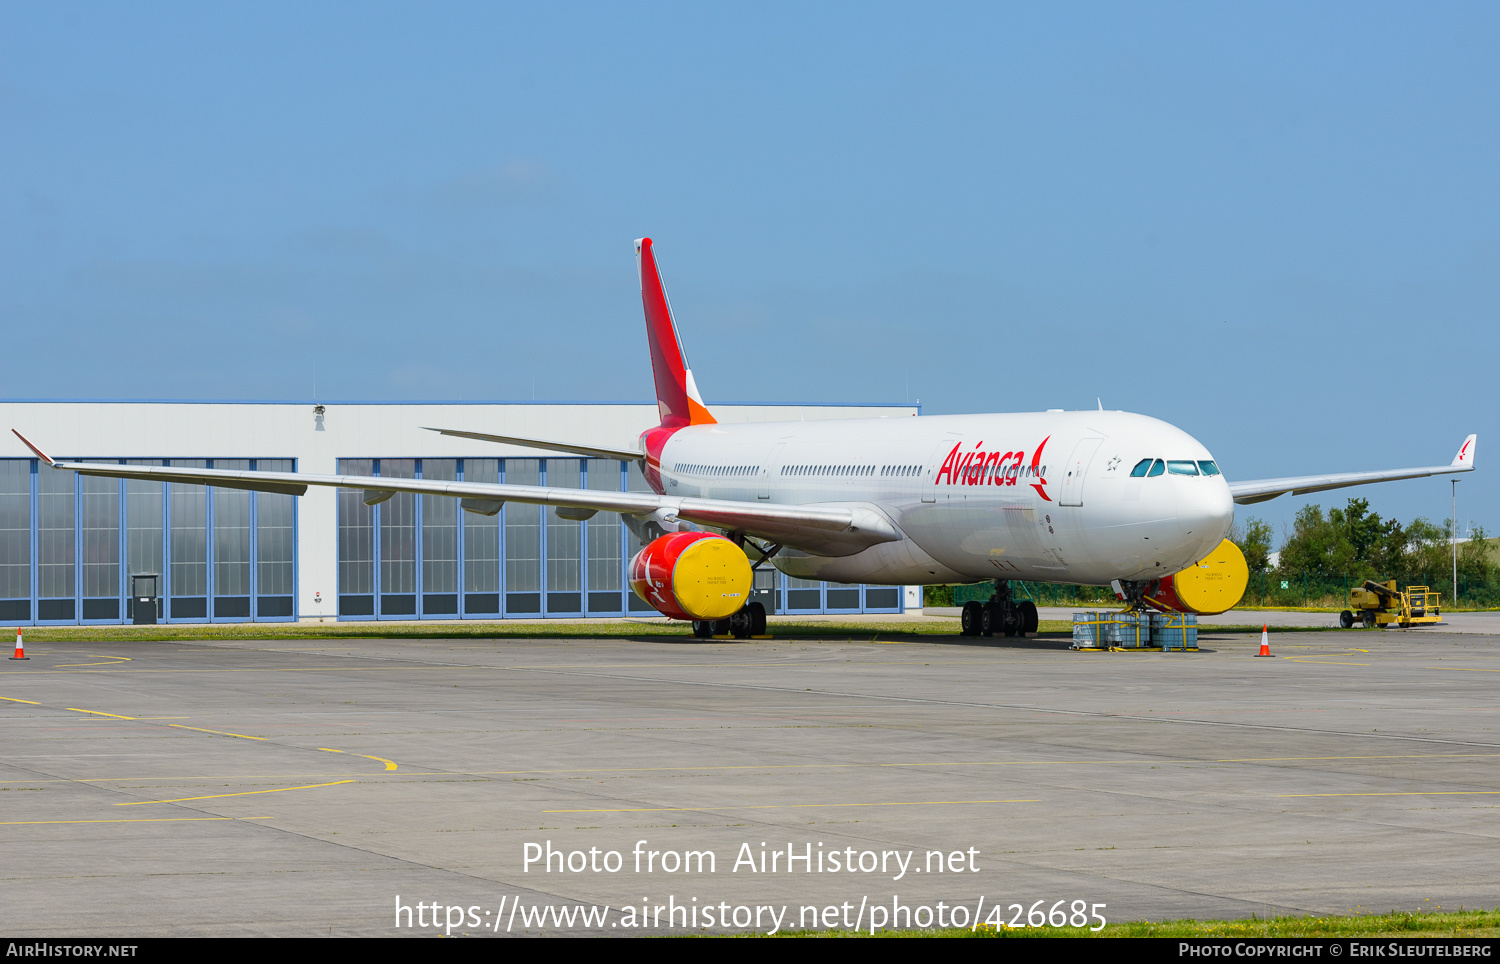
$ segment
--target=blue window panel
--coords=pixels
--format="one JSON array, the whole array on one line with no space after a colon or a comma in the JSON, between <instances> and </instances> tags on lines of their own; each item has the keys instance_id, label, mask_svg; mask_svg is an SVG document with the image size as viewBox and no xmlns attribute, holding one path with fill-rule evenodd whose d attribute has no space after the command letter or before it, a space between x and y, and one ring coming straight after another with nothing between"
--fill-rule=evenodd
<instances>
[{"instance_id":1,"label":"blue window panel","mask_svg":"<svg viewBox=\"0 0 1500 964\"><path fill-rule=\"evenodd\" d=\"M502 511L503 601L505 615L534 618L542 615L543 534L542 507L507 503ZM541 459L506 459L502 465L506 484L541 485Z\"/></svg>"},{"instance_id":2,"label":"blue window panel","mask_svg":"<svg viewBox=\"0 0 1500 964\"><path fill-rule=\"evenodd\" d=\"M338 575L336 612L339 619L368 619L375 617L376 567L376 530L375 507L365 505L358 490L336 489L337 509L337 559ZM336 462L338 474L370 476L376 474L374 459L341 459Z\"/></svg>"},{"instance_id":3,"label":"blue window panel","mask_svg":"<svg viewBox=\"0 0 1500 964\"><path fill-rule=\"evenodd\" d=\"M583 573L583 522L559 518L552 507L544 510L545 522L543 537L545 586L544 597L547 616L577 616L583 613L582 577ZM575 489L582 487L582 458L552 458L544 461L544 486Z\"/></svg>"}]
</instances>

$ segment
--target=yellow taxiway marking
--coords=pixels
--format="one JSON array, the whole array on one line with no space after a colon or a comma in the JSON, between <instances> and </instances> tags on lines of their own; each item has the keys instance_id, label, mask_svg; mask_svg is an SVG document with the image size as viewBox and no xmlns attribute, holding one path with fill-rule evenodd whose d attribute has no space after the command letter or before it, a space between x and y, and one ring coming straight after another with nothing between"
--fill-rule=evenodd
<instances>
[{"instance_id":1,"label":"yellow taxiway marking","mask_svg":"<svg viewBox=\"0 0 1500 964\"><path fill-rule=\"evenodd\" d=\"M21 821L8 821L0 822L0 826L13 825L81 824L117 823L168 822L198 822L273 819L266 815L265 817L207 817L185 818L130 818L108 819L70 820Z\"/></svg>"},{"instance_id":2,"label":"yellow taxiway marking","mask_svg":"<svg viewBox=\"0 0 1500 964\"><path fill-rule=\"evenodd\" d=\"M170 727L225 736L257 741L268 742L267 738L253 736L228 732L188 726L180 724L169 724Z\"/></svg>"},{"instance_id":3,"label":"yellow taxiway marking","mask_svg":"<svg viewBox=\"0 0 1500 964\"><path fill-rule=\"evenodd\" d=\"M391 771L398 769L397 765L394 761L376 756L371 755L359 754L331 748L318 748L327 752L340 753L358 756L384 763L386 770Z\"/></svg>"},{"instance_id":4,"label":"yellow taxiway marking","mask_svg":"<svg viewBox=\"0 0 1500 964\"><path fill-rule=\"evenodd\" d=\"M998 761L931 761L887 763L826 763L702 766L530 769L507 771L455 771L451 773L428 771L425 776L454 775L461 772L479 775L559 774L578 773L623 773L636 772L801 769L831 769L873 767L903 768L908 767L1009 766L1111 765L1203 765L1237 763L1258 763L1467 758L1485 759L1500 756L1495 753L1447 753L1437 754L1298 756L1259 758L1189 759L1163 759L1159 758Z\"/></svg>"},{"instance_id":5,"label":"yellow taxiway marking","mask_svg":"<svg viewBox=\"0 0 1500 964\"><path fill-rule=\"evenodd\" d=\"M1500 672L1500 669L1473 668L1455 667L1422 667L1425 669L1433 669L1454 671L1477 672Z\"/></svg>"},{"instance_id":6,"label":"yellow taxiway marking","mask_svg":"<svg viewBox=\"0 0 1500 964\"><path fill-rule=\"evenodd\" d=\"M1002 800L928 801L898 802L773 805L758 805L703 807L618 808L596 809L547 810L543 813L620 813L643 812L706 812L711 811L816 808L950 805L1041 802L1036 799L1008 799Z\"/></svg>"},{"instance_id":7,"label":"yellow taxiway marking","mask_svg":"<svg viewBox=\"0 0 1500 964\"><path fill-rule=\"evenodd\" d=\"M96 654L88 654L90 657L107 660L114 660L115 662L64 664L55 664L53 668L89 666L94 666L107 665L105 666L119 665L121 661L132 661L132 658L115 656L108 656Z\"/></svg>"},{"instance_id":8,"label":"yellow taxiway marking","mask_svg":"<svg viewBox=\"0 0 1500 964\"><path fill-rule=\"evenodd\" d=\"M295 790L320 788L345 784L355 782L351 779L329 783L301 786L260 790L161 800L124 802L114 804L114 806L129 806L149 804L184 802L231 797L262 794Z\"/></svg>"},{"instance_id":9,"label":"yellow taxiway marking","mask_svg":"<svg viewBox=\"0 0 1500 964\"><path fill-rule=\"evenodd\" d=\"M129 720L138 720L139 718L101 712L78 708L65 708L71 711L111 718Z\"/></svg>"},{"instance_id":10,"label":"yellow taxiway marking","mask_svg":"<svg viewBox=\"0 0 1500 964\"><path fill-rule=\"evenodd\" d=\"M1330 665L1359 666L1366 667L1372 665L1365 663L1358 663L1342 662L1309 657L1303 657L1287 656L1286 659L1304 664L1317 665Z\"/></svg>"},{"instance_id":11,"label":"yellow taxiway marking","mask_svg":"<svg viewBox=\"0 0 1500 964\"><path fill-rule=\"evenodd\" d=\"M168 727L263 742L269 742L268 738L171 723ZM187 717L166 717L148 718L134 717L107 713L79 708L65 708L70 711L111 718L135 721L142 721L164 719L178 719ZM394 761L376 756L353 753L348 754L373 760L384 764L387 771L399 769ZM2 699L34 705L43 705L35 702L4 697L0 697ZM326 752L344 753L348 752L329 748L317 748Z\"/></svg>"},{"instance_id":12,"label":"yellow taxiway marking","mask_svg":"<svg viewBox=\"0 0 1500 964\"><path fill-rule=\"evenodd\" d=\"M1492 753L1450 753L1444 754L1369 755L1206 759L1062 760L1021 761L984 761L820 764L641 767L498 771L452 771L428 770L416 775L420 779L465 776L495 776L529 774L614 773L677 771L712 771L902 767L1133 765L1172 765L1207 766L1217 764L1233 764L1441 759L1492 759L1500 755ZM101 784L124 782L182 780L291 779L345 775L340 773L297 772L293 773L177 774L154 774L80 778L76 780L0 779L0 786L11 784L65 784L78 783ZM370 756L369 759L390 763L382 758Z\"/></svg>"},{"instance_id":13,"label":"yellow taxiway marking","mask_svg":"<svg viewBox=\"0 0 1500 964\"><path fill-rule=\"evenodd\" d=\"M1500 789L1491 791L1420 791L1398 792L1363 792L1341 793L1299 794L1289 794L1277 795L1281 797L1337 797L1360 796L1400 796L1423 795L1495 795L1500 794Z\"/></svg>"}]
</instances>

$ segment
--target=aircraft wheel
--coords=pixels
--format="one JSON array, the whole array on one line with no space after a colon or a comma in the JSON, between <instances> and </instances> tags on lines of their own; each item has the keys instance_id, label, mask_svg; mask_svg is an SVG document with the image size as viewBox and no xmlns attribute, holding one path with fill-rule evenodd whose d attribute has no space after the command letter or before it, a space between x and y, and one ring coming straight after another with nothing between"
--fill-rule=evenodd
<instances>
[{"instance_id":1,"label":"aircraft wheel","mask_svg":"<svg viewBox=\"0 0 1500 964\"><path fill-rule=\"evenodd\" d=\"M1034 634L1038 631L1039 623L1039 617L1035 603L1030 600L1024 600L1019 605L1021 620L1021 636Z\"/></svg>"},{"instance_id":2,"label":"aircraft wheel","mask_svg":"<svg viewBox=\"0 0 1500 964\"><path fill-rule=\"evenodd\" d=\"M763 604L756 602L751 602L747 608L750 617L751 631L751 636L758 636L765 635L767 631L767 615Z\"/></svg>"},{"instance_id":3,"label":"aircraft wheel","mask_svg":"<svg viewBox=\"0 0 1500 964\"><path fill-rule=\"evenodd\" d=\"M1341 628L1347 629L1352 628L1354 622L1354 618L1351 612L1346 610L1341 612L1339 618Z\"/></svg>"},{"instance_id":4,"label":"aircraft wheel","mask_svg":"<svg viewBox=\"0 0 1500 964\"><path fill-rule=\"evenodd\" d=\"M999 612L999 628L1007 639L1024 635L1023 629L1024 621L1019 605L1008 601Z\"/></svg>"},{"instance_id":5,"label":"aircraft wheel","mask_svg":"<svg viewBox=\"0 0 1500 964\"><path fill-rule=\"evenodd\" d=\"M694 621L692 625L694 638L710 638L713 634L713 624L709 621Z\"/></svg>"},{"instance_id":6,"label":"aircraft wheel","mask_svg":"<svg viewBox=\"0 0 1500 964\"><path fill-rule=\"evenodd\" d=\"M978 636L982 630L982 623L984 607L979 602L971 601L964 604L961 614L961 634L965 636Z\"/></svg>"},{"instance_id":7,"label":"aircraft wheel","mask_svg":"<svg viewBox=\"0 0 1500 964\"><path fill-rule=\"evenodd\" d=\"M998 621L996 607L992 604L983 606L980 615L980 633L986 637L992 637L997 627Z\"/></svg>"},{"instance_id":8,"label":"aircraft wheel","mask_svg":"<svg viewBox=\"0 0 1500 964\"><path fill-rule=\"evenodd\" d=\"M747 605L728 619L729 632L735 639L749 639L753 633L753 627L752 616Z\"/></svg>"}]
</instances>

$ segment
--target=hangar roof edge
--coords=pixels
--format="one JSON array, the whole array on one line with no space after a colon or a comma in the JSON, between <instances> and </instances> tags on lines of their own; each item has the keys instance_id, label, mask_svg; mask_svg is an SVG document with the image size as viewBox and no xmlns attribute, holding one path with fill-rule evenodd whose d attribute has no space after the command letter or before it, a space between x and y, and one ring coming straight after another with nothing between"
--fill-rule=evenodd
<instances>
[{"instance_id":1,"label":"hangar roof edge","mask_svg":"<svg viewBox=\"0 0 1500 964\"><path fill-rule=\"evenodd\" d=\"M656 408L657 403L651 400L617 401L547 400L354 400L328 399L254 400L232 399L140 399L118 398L0 398L0 404L102 404L221 405L293 405L428 406L441 405L464 406L638 406ZM716 401L710 407L886 408L917 408L921 406L910 403L842 402L794 402Z\"/></svg>"}]
</instances>

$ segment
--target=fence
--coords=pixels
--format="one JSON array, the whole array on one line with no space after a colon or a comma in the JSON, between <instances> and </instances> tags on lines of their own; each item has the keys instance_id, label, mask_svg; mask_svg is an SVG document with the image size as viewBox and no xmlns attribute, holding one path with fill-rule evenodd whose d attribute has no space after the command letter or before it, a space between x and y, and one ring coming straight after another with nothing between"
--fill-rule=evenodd
<instances>
[{"instance_id":1,"label":"fence","mask_svg":"<svg viewBox=\"0 0 1500 964\"><path fill-rule=\"evenodd\" d=\"M1384 581L1393 577L1305 572L1286 572L1274 570L1266 573L1253 574L1241 605L1275 607L1348 608L1350 589L1358 587L1368 578ZM1460 573L1456 601L1452 577L1448 572L1397 577L1398 586L1423 585L1440 594L1440 605L1444 608L1494 608L1500 605L1500 585L1493 579L1473 580Z\"/></svg>"},{"instance_id":2,"label":"fence","mask_svg":"<svg viewBox=\"0 0 1500 964\"><path fill-rule=\"evenodd\" d=\"M1011 581L1012 594L1021 599L1030 599L1038 606L1115 605L1119 601L1108 587L1083 586L1064 584ZM986 602L994 595L994 584L988 582L979 584L924 587L924 605L934 607L961 606L970 601Z\"/></svg>"}]
</instances>

